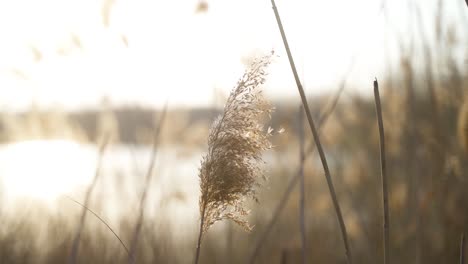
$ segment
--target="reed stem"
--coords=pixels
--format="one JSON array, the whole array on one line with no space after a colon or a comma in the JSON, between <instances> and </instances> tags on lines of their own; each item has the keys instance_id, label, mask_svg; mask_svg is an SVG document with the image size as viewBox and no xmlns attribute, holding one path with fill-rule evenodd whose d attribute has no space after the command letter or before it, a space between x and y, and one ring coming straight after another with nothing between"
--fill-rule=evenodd
<instances>
[{"instance_id":1,"label":"reed stem","mask_svg":"<svg viewBox=\"0 0 468 264\"><path fill-rule=\"evenodd\" d=\"M464 264L465 262L465 234L463 233L461 238L460 247L460 264Z\"/></svg>"},{"instance_id":2,"label":"reed stem","mask_svg":"<svg viewBox=\"0 0 468 264\"><path fill-rule=\"evenodd\" d=\"M314 140L316 144L323 167L330 193L336 213L338 220L340 228L345 249L346 258L348 264L352 263L351 253L348 241L348 238L346 228L336 194L331 177L328 165L319 137L318 132L315 126L305 94L304 90L300 81L291 52L289 46L281 21L277 7L274 0L271 0L272 5L278 25L291 67L296 83L302 102L307 118Z\"/></svg>"},{"instance_id":3,"label":"reed stem","mask_svg":"<svg viewBox=\"0 0 468 264\"><path fill-rule=\"evenodd\" d=\"M380 99L378 83L377 79L375 79L374 84L374 93L376 109L376 113L378 122L379 133L380 139L380 157L381 169L383 204L383 210L384 214L383 221L384 252L384 264L390 264L390 249L389 226L390 224L389 219L388 196L388 183L386 171L385 143L385 137L382 113L381 103Z\"/></svg>"},{"instance_id":4,"label":"reed stem","mask_svg":"<svg viewBox=\"0 0 468 264\"><path fill-rule=\"evenodd\" d=\"M305 153L305 147L304 124L304 113L302 105L299 110L299 141L300 163L300 179L301 177L300 186L300 221L302 252L302 263L305 264L307 263L307 256L306 252L307 248L306 243L306 230L305 221L306 223L305 214L305 177L304 173Z\"/></svg>"},{"instance_id":5,"label":"reed stem","mask_svg":"<svg viewBox=\"0 0 468 264\"><path fill-rule=\"evenodd\" d=\"M198 264L200 253L201 244L203 232L204 219L205 219L206 204L204 204L202 210L201 218L200 223L200 227L199 232L197 245L195 259L195 264Z\"/></svg>"},{"instance_id":6,"label":"reed stem","mask_svg":"<svg viewBox=\"0 0 468 264\"><path fill-rule=\"evenodd\" d=\"M295 186L299 180L301 175L300 172L300 168L298 168L293 177L290 178L287 186L286 190L282 196L279 203L273 212L272 216L269 221L257 242L252 253L249 257L248 263L253 264L260 251L261 247L272 230L275 223L285 206ZM331 100L327 107L320 115L318 125L319 130L330 116L335 109L342 93L344 91L346 78L344 79L341 86ZM304 161L307 159L308 155L312 153L316 149L314 144L310 143L306 149L304 157L303 156Z\"/></svg>"}]
</instances>

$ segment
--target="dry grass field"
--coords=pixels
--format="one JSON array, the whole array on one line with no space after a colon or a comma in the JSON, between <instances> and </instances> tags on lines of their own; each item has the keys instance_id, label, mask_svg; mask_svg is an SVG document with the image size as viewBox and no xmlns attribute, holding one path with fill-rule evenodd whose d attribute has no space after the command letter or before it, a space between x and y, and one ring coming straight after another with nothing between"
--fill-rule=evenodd
<instances>
[{"instance_id":1,"label":"dry grass field","mask_svg":"<svg viewBox=\"0 0 468 264\"><path fill-rule=\"evenodd\" d=\"M459 58L459 47L467 47L464 33L449 27L433 29L438 45L430 45L425 40L420 48L401 48L400 65L384 78L369 75L368 93L358 93L344 81L335 90L321 95L283 100L264 97L265 82L269 77L269 64L280 52L284 56L291 55L281 51L253 59L221 107L188 109L163 106L158 110L140 107L118 107L103 98L101 109L66 111L32 107L26 112L0 112L0 160L6 162L9 146L26 142L49 142L59 140L76 143L79 149L85 149L91 163L59 149L15 156L15 166L24 168L23 172L33 174L34 182L26 180L20 183L33 189L44 188L40 197L17 196L2 174L0 184L0 263L237 263L466 263L468 227L468 58ZM68 194L53 194L53 184L82 171L90 175ZM42 155L53 157L51 163L43 166L45 172L39 171ZM209 10L208 2L201 2L198 12ZM299 79L296 87L292 82L290 89L303 91ZM63 173L55 178L40 174L49 172ZM0 173L7 175L9 166L0 165ZM130 154L119 157L122 148Z\"/></svg>"}]
</instances>

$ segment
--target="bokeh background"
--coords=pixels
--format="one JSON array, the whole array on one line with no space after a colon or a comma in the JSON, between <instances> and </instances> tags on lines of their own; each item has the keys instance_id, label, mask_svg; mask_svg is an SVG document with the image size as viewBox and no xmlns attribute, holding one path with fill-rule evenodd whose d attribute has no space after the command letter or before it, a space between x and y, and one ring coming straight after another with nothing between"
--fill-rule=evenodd
<instances>
[{"instance_id":1,"label":"bokeh background","mask_svg":"<svg viewBox=\"0 0 468 264\"><path fill-rule=\"evenodd\" d=\"M70 255L73 241L80 226L84 203L102 219L88 212L81 233L78 263L127 263L129 258L123 246L102 221L109 225L129 248L140 213L144 215L136 252L137 263L191 263L194 257L199 220L199 195L198 166L206 148L210 124L221 111L229 93L253 58L276 51L263 91L276 109L267 125L285 132L275 134L272 140L275 147L265 154L267 181L261 189L259 203L252 202L250 221L255 227L249 234L231 222L219 222L204 236L200 263L246 263L258 247L255 263L297 263L301 261L301 244L299 224L299 188L293 188L280 215L273 214L300 165L299 146L313 144L307 125L305 142L299 142L299 98L270 3L262 0L186 0L182 1L72 0L11 1L0 0L0 243L0 263L65 263ZM329 1L279 0L277 4L315 120L326 118L321 127L321 137L348 230L355 263L379 263L382 259L382 212L378 130L371 84L376 76L380 85L386 134L389 186L392 259L394 263L456 263L459 257L461 235L468 232L468 8L464 1L418 0L370 1ZM336 217L318 156L312 152L305 164L306 250L309 263L345 263L345 256ZM146 183L147 172L151 162L154 134L161 127L151 182ZM265 240L260 240L273 218L275 222ZM101 155L98 148L105 139L109 141ZM147 198L141 208L140 199L147 186ZM101 169L98 180L93 184L96 167ZM94 188L87 203L86 198L90 185Z\"/></svg>"}]
</instances>

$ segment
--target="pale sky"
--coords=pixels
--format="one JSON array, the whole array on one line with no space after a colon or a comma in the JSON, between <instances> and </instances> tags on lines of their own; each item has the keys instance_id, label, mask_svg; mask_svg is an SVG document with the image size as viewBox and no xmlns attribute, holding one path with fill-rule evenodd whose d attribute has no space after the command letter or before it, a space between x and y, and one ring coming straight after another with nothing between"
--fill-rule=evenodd
<instances>
[{"instance_id":1,"label":"pale sky","mask_svg":"<svg viewBox=\"0 0 468 264\"><path fill-rule=\"evenodd\" d=\"M29 107L32 102L44 107L58 106L68 109L97 106L103 96L109 97L114 104L137 104L160 108L167 99L170 105L185 106L209 105L213 103L214 88L227 94L242 74L248 57L274 50L279 57L272 65L265 90L271 96L297 96L296 88L269 0L207 0L208 8L206 12L195 12L199 0L102 0L0 0L0 110L20 110ZM380 0L333 0L321 1L299 0L278 0L277 3L299 72L309 93L335 89L336 82L343 77L350 65L353 57L357 58L349 78L349 83L365 90L375 76L382 78L385 71L385 40L395 39L395 32L410 35L408 3L419 4L428 26L433 20L436 0L387 0L387 25ZM453 21L461 39L467 40L468 16L462 0L444 7L443 14L447 21ZM394 43L388 41L387 48L392 59L396 59ZM108 22L103 19L103 6L110 4ZM468 53L465 45L459 53L466 58Z\"/></svg>"}]
</instances>

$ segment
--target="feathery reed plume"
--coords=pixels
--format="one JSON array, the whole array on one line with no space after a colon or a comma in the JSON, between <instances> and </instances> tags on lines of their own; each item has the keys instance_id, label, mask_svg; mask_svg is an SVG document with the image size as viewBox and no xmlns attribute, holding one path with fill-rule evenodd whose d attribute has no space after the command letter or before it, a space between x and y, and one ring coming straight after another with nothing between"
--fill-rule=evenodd
<instances>
[{"instance_id":1,"label":"feathery reed plume","mask_svg":"<svg viewBox=\"0 0 468 264\"><path fill-rule=\"evenodd\" d=\"M71 251L68 262L71 264L75 264L79 248L81 234L83 230L85 222L86 216L88 210L85 208L88 208L92 193L97 183L98 178L99 178L102 166L102 161L103 155L109 140L110 136L109 134L105 134L105 135L99 149L98 158L95 173L93 180L86 193L85 198L83 205L83 209L78 228L75 236L73 242Z\"/></svg>"},{"instance_id":2,"label":"feathery reed plume","mask_svg":"<svg viewBox=\"0 0 468 264\"><path fill-rule=\"evenodd\" d=\"M199 171L201 195L199 202L201 221L195 259L195 263L198 263L202 236L216 222L225 219L230 219L246 229L252 230L245 218L249 213L244 203L247 197L257 201L256 189L261 184L260 179L266 179L259 164L262 160L262 153L271 147L269 139L272 129L265 131L261 122L265 115L269 116L273 110L269 103L265 100L260 89L266 78L266 67L270 64L273 52L269 55L256 59L238 82L228 98L222 115L215 121L210 130L208 141L208 152L202 159Z\"/></svg>"},{"instance_id":3,"label":"feathery reed plume","mask_svg":"<svg viewBox=\"0 0 468 264\"><path fill-rule=\"evenodd\" d=\"M383 123L381 103L380 99L378 83L377 79L375 79L373 84L374 86L374 93L379 132L380 142L380 154L381 166L382 188L383 208L384 216L383 220L384 250L384 264L390 264L389 233L389 219L388 196L388 192L386 168L385 149L385 136Z\"/></svg>"},{"instance_id":4,"label":"feathery reed plume","mask_svg":"<svg viewBox=\"0 0 468 264\"><path fill-rule=\"evenodd\" d=\"M130 250L128 262L130 264L134 264L136 261L136 253L138 241L143 223L143 221L147 195L151 181L154 171L156 160L157 153L161 131L163 126L166 115L167 109L167 102L166 102L163 109L158 125L154 132L152 151L150 162L146 175L144 188L140 200L139 209L139 213L133 234L130 246Z\"/></svg>"},{"instance_id":5,"label":"feathery reed plume","mask_svg":"<svg viewBox=\"0 0 468 264\"><path fill-rule=\"evenodd\" d=\"M318 152L323 166L324 172L327 182L334 207L337 217L345 249L346 259L348 264L352 264L352 260L351 253L346 228L341 211L332 180L330 172L324 151L320 141L319 134L313 120L305 93L299 78L293 58L289 46L281 20L277 7L274 0L271 0L272 7L273 9L278 26L289 61L301 99L312 134L317 147Z\"/></svg>"}]
</instances>

